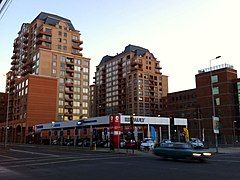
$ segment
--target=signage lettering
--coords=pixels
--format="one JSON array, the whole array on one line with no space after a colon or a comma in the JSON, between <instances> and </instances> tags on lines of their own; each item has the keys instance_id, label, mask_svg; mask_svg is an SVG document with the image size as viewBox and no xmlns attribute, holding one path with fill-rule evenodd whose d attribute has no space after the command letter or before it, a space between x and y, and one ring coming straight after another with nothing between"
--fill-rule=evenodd
<instances>
[{"instance_id":1,"label":"signage lettering","mask_svg":"<svg viewBox=\"0 0 240 180\"><path fill-rule=\"evenodd\" d=\"M134 118L134 122L139 122L143 123L145 120L145 118ZM125 122L130 122L130 118L126 117L128 118L125 118Z\"/></svg>"}]
</instances>

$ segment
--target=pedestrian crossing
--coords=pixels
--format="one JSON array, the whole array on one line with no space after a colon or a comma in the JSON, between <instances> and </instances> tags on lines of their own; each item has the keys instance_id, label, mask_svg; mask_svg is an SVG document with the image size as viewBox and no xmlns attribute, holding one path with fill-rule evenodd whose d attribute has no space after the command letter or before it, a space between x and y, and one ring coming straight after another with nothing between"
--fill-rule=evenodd
<instances>
[{"instance_id":1,"label":"pedestrian crossing","mask_svg":"<svg viewBox=\"0 0 240 180\"><path fill-rule=\"evenodd\" d=\"M93 161L104 160L113 159L126 158L128 157L124 154L104 153L82 153L84 152L78 153L73 153L68 155L64 154L60 154L40 153L28 151L10 149L10 152L14 152L14 154L7 155L3 153L1 153L0 158L0 166L2 169L5 168L16 168L40 166L44 166L53 164L66 163L70 163L84 161ZM24 153L24 156L20 156L23 155Z\"/></svg>"}]
</instances>

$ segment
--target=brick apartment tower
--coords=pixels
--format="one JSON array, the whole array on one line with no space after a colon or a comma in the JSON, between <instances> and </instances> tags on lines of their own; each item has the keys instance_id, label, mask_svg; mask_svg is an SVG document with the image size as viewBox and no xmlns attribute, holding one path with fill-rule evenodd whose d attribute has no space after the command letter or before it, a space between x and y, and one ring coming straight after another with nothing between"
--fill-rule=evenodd
<instances>
[{"instance_id":1,"label":"brick apartment tower","mask_svg":"<svg viewBox=\"0 0 240 180\"><path fill-rule=\"evenodd\" d=\"M214 142L213 128L212 115L213 117L212 94L213 92L213 96L215 107L215 116L219 117L220 125L220 132L218 136L219 143L226 144L233 143L234 139L237 139L238 132L236 128L239 122L239 100L238 96L239 92L237 85L237 70L233 69L233 66L226 64L214 66L211 73L209 68L204 69L199 71L199 72L196 76L196 92L197 104L198 104L201 123L201 126L205 128L205 139L210 142ZM211 92L211 82L213 87Z\"/></svg>"},{"instance_id":2,"label":"brick apartment tower","mask_svg":"<svg viewBox=\"0 0 240 180\"><path fill-rule=\"evenodd\" d=\"M161 68L159 62L149 50L138 46L128 45L123 52L114 56L104 56L96 69L95 76L95 85L91 87L91 92L94 91L91 101L93 105L91 107L91 116L101 116L113 113L132 114L147 116L157 116L162 106L161 97L167 94L167 92L162 92L168 90L167 85L167 76L162 75L160 71Z\"/></svg>"},{"instance_id":3,"label":"brick apartment tower","mask_svg":"<svg viewBox=\"0 0 240 180\"><path fill-rule=\"evenodd\" d=\"M41 12L32 22L23 24L13 45L14 47L11 65L11 69L7 74L6 87L6 91L9 95L9 112L8 116L10 129L10 140L18 142L25 142L27 136L31 134L32 129L35 124L57 121L67 121L77 119L84 117L88 117L89 85L89 67L90 59L82 56L82 47L79 46L84 42L80 38L80 32L74 28L70 20L59 16L47 13ZM5 123L1 122L1 130L5 129Z\"/></svg>"}]
</instances>

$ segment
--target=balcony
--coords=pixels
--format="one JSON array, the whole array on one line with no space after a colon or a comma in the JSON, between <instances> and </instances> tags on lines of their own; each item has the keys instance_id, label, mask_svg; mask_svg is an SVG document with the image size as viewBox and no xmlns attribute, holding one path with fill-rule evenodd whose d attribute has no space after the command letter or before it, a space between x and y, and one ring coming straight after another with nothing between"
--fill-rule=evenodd
<instances>
[{"instance_id":1,"label":"balcony","mask_svg":"<svg viewBox=\"0 0 240 180\"><path fill-rule=\"evenodd\" d=\"M45 31L42 29L40 29L37 34L37 37L44 35L52 36L52 32L50 31Z\"/></svg>"},{"instance_id":2,"label":"balcony","mask_svg":"<svg viewBox=\"0 0 240 180\"><path fill-rule=\"evenodd\" d=\"M77 45L73 44L72 43L72 48L75 49L82 51L83 49L83 48Z\"/></svg>"},{"instance_id":3,"label":"balcony","mask_svg":"<svg viewBox=\"0 0 240 180\"><path fill-rule=\"evenodd\" d=\"M163 68L159 66L156 66L155 69L159 69L159 70Z\"/></svg>"},{"instance_id":4,"label":"balcony","mask_svg":"<svg viewBox=\"0 0 240 180\"><path fill-rule=\"evenodd\" d=\"M71 82L66 82L65 85L67 87L73 87L73 83Z\"/></svg>"},{"instance_id":5,"label":"balcony","mask_svg":"<svg viewBox=\"0 0 240 180\"><path fill-rule=\"evenodd\" d=\"M74 114L71 112L65 112L64 115L67 116L72 116Z\"/></svg>"},{"instance_id":6,"label":"balcony","mask_svg":"<svg viewBox=\"0 0 240 180\"><path fill-rule=\"evenodd\" d=\"M28 42L28 38L24 38L23 41L26 45Z\"/></svg>"},{"instance_id":7,"label":"balcony","mask_svg":"<svg viewBox=\"0 0 240 180\"><path fill-rule=\"evenodd\" d=\"M70 72L67 72L66 77L72 79L74 77L74 73L72 72L68 73Z\"/></svg>"},{"instance_id":8,"label":"balcony","mask_svg":"<svg viewBox=\"0 0 240 180\"><path fill-rule=\"evenodd\" d=\"M142 71L143 70L142 66L134 66L136 67L132 67L131 70L133 71L137 70L141 70Z\"/></svg>"},{"instance_id":9,"label":"balcony","mask_svg":"<svg viewBox=\"0 0 240 180\"><path fill-rule=\"evenodd\" d=\"M16 65L17 63L17 62L14 58L13 61L12 60L11 65Z\"/></svg>"},{"instance_id":10,"label":"balcony","mask_svg":"<svg viewBox=\"0 0 240 180\"><path fill-rule=\"evenodd\" d=\"M68 105L63 106L66 108L64 109L72 109L72 106L68 104Z\"/></svg>"},{"instance_id":11,"label":"balcony","mask_svg":"<svg viewBox=\"0 0 240 180\"><path fill-rule=\"evenodd\" d=\"M25 44L23 46L24 51L25 50L26 50L28 46Z\"/></svg>"},{"instance_id":12,"label":"balcony","mask_svg":"<svg viewBox=\"0 0 240 180\"><path fill-rule=\"evenodd\" d=\"M28 69L26 68L30 67L30 69L33 64L33 61L32 60L30 61L26 61L26 62L22 67L22 69Z\"/></svg>"},{"instance_id":13,"label":"balcony","mask_svg":"<svg viewBox=\"0 0 240 180\"><path fill-rule=\"evenodd\" d=\"M66 72L74 72L74 69L67 67L66 70Z\"/></svg>"},{"instance_id":14,"label":"balcony","mask_svg":"<svg viewBox=\"0 0 240 180\"><path fill-rule=\"evenodd\" d=\"M18 41L15 41L13 45L14 48L18 47L19 45Z\"/></svg>"},{"instance_id":15,"label":"balcony","mask_svg":"<svg viewBox=\"0 0 240 180\"><path fill-rule=\"evenodd\" d=\"M71 89L65 88L65 94L73 94L73 90Z\"/></svg>"},{"instance_id":16,"label":"balcony","mask_svg":"<svg viewBox=\"0 0 240 180\"><path fill-rule=\"evenodd\" d=\"M15 53L16 54L12 54L14 55L10 58L13 59L18 59L19 57L19 55Z\"/></svg>"},{"instance_id":17,"label":"balcony","mask_svg":"<svg viewBox=\"0 0 240 180\"><path fill-rule=\"evenodd\" d=\"M72 41L79 44L79 45L83 44L83 41L79 39L72 39Z\"/></svg>"},{"instance_id":18,"label":"balcony","mask_svg":"<svg viewBox=\"0 0 240 180\"><path fill-rule=\"evenodd\" d=\"M26 63L27 61L27 57L24 57L22 60L23 63Z\"/></svg>"},{"instance_id":19,"label":"balcony","mask_svg":"<svg viewBox=\"0 0 240 180\"><path fill-rule=\"evenodd\" d=\"M25 31L23 34L24 37L28 37L29 33L28 31Z\"/></svg>"},{"instance_id":20,"label":"balcony","mask_svg":"<svg viewBox=\"0 0 240 180\"><path fill-rule=\"evenodd\" d=\"M73 102L73 99L67 97L66 96L65 101L69 102Z\"/></svg>"},{"instance_id":21,"label":"balcony","mask_svg":"<svg viewBox=\"0 0 240 180\"><path fill-rule=\"evenodd\" d=\"M37 46L37 48L41 48L51 50L51 45L47 46L41 44Z\"/></svg>"},{"instance_id":22,"label":"balcony","mask_svg":"<svg viewBox=\"0 0 240 180\"><path fill-rule=\"evenodd\" d=\"M80 56L82 56L82 53L81 53L77 51L72 51L72 54Z\"/></svg>"},{"instance_id":23,"label":"balcony","mask_svg":"<svg viewBox=\"0 0 240 180\"><path fill-rule=\"evenodd\" d=\"M15 65L10 68L13 72L15 69L16 69Z\"/></svg>"},{"instance_id":24,"label":"balcony","mask_svg":"<svg viewBox=\"0 0 240 180\"><path fill-rule=\"evenodd\" d=\"M71 59L67 59L66 62L66 64L73 65L74 65L74 60L73 59L69 60Z\"/></svg>"},{"instance_id":25,"label":"balcony","mask_svg":"<svg viewBox=\"0 0 240 180\"><path fill-rule=\"evenodd\" d=\"M160 69L155 69L155 73L157 74L161 74L162 73L158 70Z\"/></svg>"},{"instance_id":26,"label":"balcony","mask_svg":"<svg viewBox=\"0 0 240 180\"><path fill-rule=\"evenodd\" d=\"M142 65L142 62L138 61L139 60L134 60L133 62L132 60L131 66Z\"/></svg>"},{"instance_id":27,"label":"balcony","mask_svg":"<svg viewBox=\"0 0 240 180\"><path fill-rule=\"evenodd\" d=\"M19 49L18 48L14 48L13 53L18 53L19 51Z\"/></svg>"},{"instance_id":28,"label":"balcony","mask_svg":"<svg viewBox=\"0 0 240 180\"><path fill-rule=\"evenodd\" d=\"M41 38L43 37L37 39L37 44L41 44L43 42L51 43L51 39Z\"/></svg>"}]
</instances>

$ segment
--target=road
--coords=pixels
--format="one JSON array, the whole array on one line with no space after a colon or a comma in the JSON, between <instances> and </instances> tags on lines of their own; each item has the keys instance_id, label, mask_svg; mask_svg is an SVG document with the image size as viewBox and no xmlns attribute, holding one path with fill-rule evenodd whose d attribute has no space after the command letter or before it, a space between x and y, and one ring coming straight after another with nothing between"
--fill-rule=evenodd
<instances>
[{"instance_id":1,"label":"road","mask_svg":"<svg viewBox=\"0 0 240 180\"><path fill-rule=\"evenodd\" d=\"M143 179L145 180L164 179L240 179L240 153L224 154L218 154L214 157L205 163L194 162L190 161L182 161L164 160L148 153L144 154L145 153L135 155L104 152L95 152L78 149L60 149L56 147L40 146L31 146L14 146L7 150L0 149L0 178L1 180L42 179L47 179L56 180L62 179L66 180L77 179L86 180L90 179L123 180L132 179L136 180Z\"/></svg>"}]
</instances>

